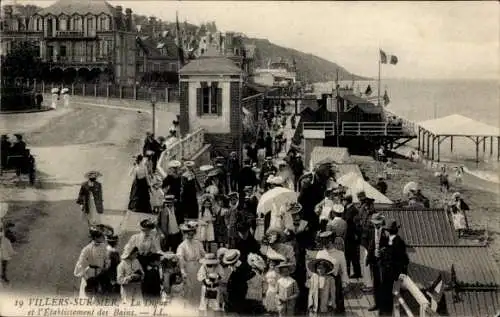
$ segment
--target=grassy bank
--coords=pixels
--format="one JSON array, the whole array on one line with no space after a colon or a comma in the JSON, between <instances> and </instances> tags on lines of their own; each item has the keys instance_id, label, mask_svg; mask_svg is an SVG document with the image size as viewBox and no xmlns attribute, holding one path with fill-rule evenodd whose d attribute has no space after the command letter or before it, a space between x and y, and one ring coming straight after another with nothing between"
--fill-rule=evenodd
<instances>
[{"instance_id":1,"label":"grassy bank","mask_svg":"<svg viewBox=\"0 0 500 317\"><path fill-rule=\"evenodd\" d=\"M500 262L500 207L499 194L469 186L464 181L464 184L451 184L451 192L459 191L471 209L467 215L470 224L473 229L483 229L487 228L490 233L493 240L491 244L491 251L497 262ZM438 178L434 176L434 171L426 169L420 164L401 159L395 159L397 167L393 176L387 180L388 186L387 197L393 201L403 199L402 189L407 182L414 181L419 184L423 193L431 200L431 206L441 207L443 195L440 191ZM381 166L370 157L353 156L355 163L359 164L361 168L369 178L369 183L374 184L378 175L381 170Z\"/></svg>"}]
</instances>

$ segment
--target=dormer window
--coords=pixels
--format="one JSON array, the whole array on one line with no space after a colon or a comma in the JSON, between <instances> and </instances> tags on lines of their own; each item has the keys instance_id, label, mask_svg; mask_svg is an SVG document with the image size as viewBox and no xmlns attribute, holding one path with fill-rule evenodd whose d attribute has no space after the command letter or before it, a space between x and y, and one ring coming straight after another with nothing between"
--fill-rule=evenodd
<instances>
[{"instance_id":1,"label":"dormer window","mask_svg":"<svg viewBox=\"0 0 500 317\"><path fill-rule=\"evenodd\" d=\"M109 16L100 16L99 19L98 26L98 30L102 31L106 31L110 30L110 25L109 27L110 21L108 17Z\"/></svg>"},{"instance_id":2,"label":"dormer window","mask_svg":"<svg viewBox=\"0 0 500 317\"><path fill-rule=\"evenodd\" d=\"M64 31L68 30L68 18L66 16L63 16L59 17L59 29L60 31Z\"/></svg>"},{"instance_id":3,"label":"dormer window","mask_svg":"<svg viewBox=\"0 0 500 317\"><path fill-rule=\"evenodd\" d=\"M82 17L78 16L75 16L73 19L73 30L76 31L83 31L83 22Z\"/></svg>"}]
</instances>

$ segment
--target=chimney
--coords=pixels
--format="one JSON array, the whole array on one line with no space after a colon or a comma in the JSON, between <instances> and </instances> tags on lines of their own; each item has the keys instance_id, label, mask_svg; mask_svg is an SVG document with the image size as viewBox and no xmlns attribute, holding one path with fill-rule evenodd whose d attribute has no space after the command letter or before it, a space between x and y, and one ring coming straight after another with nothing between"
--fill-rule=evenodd
<instances>
[{"instance_id":1,"label":"chimney","mask_svg":"<svg viewBox=\"0 0 500 317\"><path fill-rule=\"evenodd\" d=\"M126 28L127 31L131 32L135 31L133 29L133 24L132 11L130 8L126 8L125 12L126 16L125 20Z\"/></svg>"},{"instance_id":2,"label":"chimney","mask_svg":"<svg viewBox=\"0 0 500 317\"><path fill-rule=\"evenodd\" d=\"M117 29L119 30L123 30L123 10L122 6L116 6L115 9L115 14Z\"/></svg>"}]
</instances>

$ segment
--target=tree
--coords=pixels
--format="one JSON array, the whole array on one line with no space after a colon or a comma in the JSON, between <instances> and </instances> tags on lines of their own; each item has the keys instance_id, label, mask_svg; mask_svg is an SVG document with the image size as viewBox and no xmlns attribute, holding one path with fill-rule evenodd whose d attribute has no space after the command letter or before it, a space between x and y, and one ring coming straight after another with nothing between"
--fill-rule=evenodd
<instances>
[{"instance_id":1,"label":"tree","mask_svg":"<svg viewBox=\"0 0 500 317\"><path fill-rule=\"evenodd\" d=\"M2 57L1 70L3 78L7 81L13 81L17 78L30 78L28 79L40 78L44 65L39 57L39 48L31 42L19 42L7 55Z\"/></svg>"}]
</instances>

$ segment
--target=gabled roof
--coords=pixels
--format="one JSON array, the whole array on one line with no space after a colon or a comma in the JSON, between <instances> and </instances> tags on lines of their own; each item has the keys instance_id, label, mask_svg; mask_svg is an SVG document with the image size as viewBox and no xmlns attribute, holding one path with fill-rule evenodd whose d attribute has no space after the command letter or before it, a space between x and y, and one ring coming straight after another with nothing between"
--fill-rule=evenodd
<instances>
[{"instance_id":1,"label":"gabled roof","mask_svg":"<svg viewBox=\"0 0 500 317\"><path fill-rule=\"evenodd\" d=\"M417 283L424 287L429 287L441 272L443 276L445 283L450 283L452 279L451 274L453 265L456 276L456 281L461 289L486 287L491 288L500 287L500 269L490 254L487 246L468 246L456 245L454 246L432 247L420 247L408 248L408 253L410 260L410 264L408 270L408 275Z\"/></svg>"},{"instance_id":2,"label":"gabled roof","mask_svg":"<svg viewBox=\"0 0 500 317\"><path fill-rule=\"evenodd\" d=\"M391 219L396 221L400 226L400 234L408 246L451 246L458 243L458 238L452 223L447 214L443 209L391 209L389 210L379 210L387 219Z\"/></svg>"},{"instance_id":3,"label":"gabled roof","mask_svg":"<svg viewBox=\"0 0 500 317\"><path fill-rule=\"evenodd\" d=\"M115 8L105 0L60 0L49 6L38 11L37 14L44 16L50 14L57 16L61 14L71 15L77 13L81 15L91 14L98 15L104 13L113 16L115 12Z\"/></svg>"},{"instance_id":4,"label":"gabled roof","mask_svg":"<svg viewBox=\"0 0 500 317\"><path fill-rule=\"evenodd\" d=\"M472 119L458 114L454 114L445 117L424 121L419 123L420 126L425 129L436 135L470 136L500 136L500 129Z\"/></svg>"},{"instance_id":5,"label":"gabled roof","mask_svg":"<svg viewBox=\"0 0 500 317\"><path fill-rule=\"evenodd\" d=\"M204 75L238 75L242 74L242 70L235 65L232 61L224 57L203 57L191 61L186 65L180 69L179 73L183 75L195 75L199 74Z\"/></svg>"},{"instance_id":6,"label":"gabled roof","mask_svg":"<svg viewBox=\"0 0 500 317\"><path fill-rule=\"evenodd\" d=\"M444 294L448 316L484 316L491 317L498 316L500 309L500 291L462 291L458 293L458 298L455 297L452 291L446 291Z\"/></svg>"}]
</instances>

